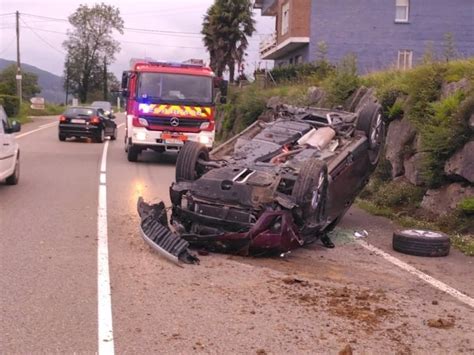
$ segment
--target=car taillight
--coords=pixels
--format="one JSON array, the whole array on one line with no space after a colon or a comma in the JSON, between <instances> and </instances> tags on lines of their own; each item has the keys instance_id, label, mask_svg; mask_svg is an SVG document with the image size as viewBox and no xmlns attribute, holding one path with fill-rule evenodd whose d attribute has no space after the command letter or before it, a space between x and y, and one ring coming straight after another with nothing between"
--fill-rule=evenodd
<instances>
[{"instance_id":1,"label":"car taillight","mask_svg":"<svg viewBox=\"0 0 474 355\"><path fill-rule=\"evenodd\" d=\"M100 122L100 118L96 116L94 116L90 119L90 123L93 124L99 124Z\"/></svg>"},{"instance_id":2,"label":"car taillight","mask_svg":"<svg viewBox=\"0 0 474 355\"><path fill-rule=\"evenodd\" d=\"M66 117L62 115L59 117L59 121L61 122L65 122L66 121Z\"/></svg>"}]
</instances>

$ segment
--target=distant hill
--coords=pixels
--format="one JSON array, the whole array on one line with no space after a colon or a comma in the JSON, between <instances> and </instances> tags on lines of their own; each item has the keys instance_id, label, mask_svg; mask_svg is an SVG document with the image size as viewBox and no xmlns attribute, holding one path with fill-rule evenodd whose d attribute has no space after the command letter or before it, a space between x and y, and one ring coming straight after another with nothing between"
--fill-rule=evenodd
<instances>
[{"instance_id":1,"label":"distant hill","mask_svg":"<svg viewBox=\"0 0 474 355\"><path fill-rule=\"evenodd\" d=\"M38 75L38 83L42 90L40 95L45 98L46 102L57 103L63 103L65 100L65 92L63 88L63 78L47 71L43 70L31 65L22 63L22 71L32 73ZM2 59L0 57L0 71L12 64L16 64L16 62L14 61Z\"/></svg>"}]
</instances>

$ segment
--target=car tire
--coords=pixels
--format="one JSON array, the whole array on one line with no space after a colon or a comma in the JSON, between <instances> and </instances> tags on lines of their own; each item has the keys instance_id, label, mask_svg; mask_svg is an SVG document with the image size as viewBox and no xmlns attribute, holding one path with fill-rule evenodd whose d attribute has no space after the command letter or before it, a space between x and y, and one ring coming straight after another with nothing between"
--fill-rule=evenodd
<instances>
[{"instance_id":1,"label":"car tire","mask_svg":"<svg viewBox=\"0 0 474 355\"><path fill-rule=\"evenodd\" d=\"M19 156L18 154L15 164L15 168L13 174L8 177L7 177L5 181L7 185L17 185L19 181L20 175L20 165Z\"/></svg>"},{"instance_id":2,"label":"car tire","mask_svg":"<svg viewBox=\"0 0 474 355\"><path fill-rule=\"evenodd\" d=\"M96 138L96 142L99 143L103 143L105 140L105 132L103 128L101 128L99 133L97 137Z\"/></svg>"},{"instance_id":3,"label":"car tire","mask_svg":"<svg viewBox=\"0 0 474 355\"><path fill-rule=\"evenodd\" d=\"M137 162L138 160L138 156L140 152L140 150L137 146L130 144L129 143L127 150L127 158L129 162Z\"/></svg>"},{"instance_id":4,"label":"car tire","mask_svg":"<svg viewBox=\"0 0 474 355\"><path fill-rule=\"evenodd\" d=\"M300 223L304 228L310 230L320 225L326 220L326 207L328 188L328 170L325 162L314 158L312 158L302 167L292 190L292 194L300 209Z\"/></svg>"},{"instance_id":5,"label":"car tire","mask_svg":"<svg viewBox=\"0 0 474 355\"><path fill-rule=\"evenodd\" d=\"M382 106L379 104L373 103L369 103L364 106L360 112L356 127L356 129L365 133L369 141L369 156L370 164L373 166L377 165L383 150L385 131L385 123L384 125Z\"/></svg>"},{"instance_id":6,"label":"car tire","mask_svg":"<svg viewBox=\"0 0 474 355\"><path fill-rule=\"evenodd\" d=\"M113 133L110 137L111 140L116 140L117 138L117 128L114 128L114 132Z\"/></svg>"},{"instance_id":7,"label":"car tire","mask_svg":"<svg viewBox=\"0 0 474 355\"><path fill-rule=\"evenodd\" d=\"M67 136L66 138L66 135L62 134L60 134L58 135L59 141L63 141L62 142L66 140Z\"/></svg>"},{"instance_id":8,"label":"car tire","mask_svg":"<svg viewBox=\"0 0 474 355\"><path fill-rule=\"evenodd\" d=\"M198 164L198 160L203 159L201 160L209 161L209 152L207 148L202 144L191 141L187 141L184 145L180 151L177 158L176 167L176 182L185 181L193 181L197 179L204 174L206 168Z\"/></svg>"},{"instance_id":9,"label":"car tire","mask_svg":"<svg viewBox=\"0 0 474 355\"><path fill-rule=\"evenodd\" d=\"M449 236L443 233L426 230L409 229L393 232L393 250L406 254L418 256L435 257L448 256L450 249L450 240Z\"/></svg>"}]
</instances>

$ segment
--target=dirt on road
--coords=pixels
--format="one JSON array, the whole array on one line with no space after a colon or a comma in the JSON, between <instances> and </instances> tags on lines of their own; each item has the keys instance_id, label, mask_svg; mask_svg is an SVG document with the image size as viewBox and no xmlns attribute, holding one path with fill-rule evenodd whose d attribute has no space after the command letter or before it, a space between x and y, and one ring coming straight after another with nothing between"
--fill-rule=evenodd
<instances>
[{"instance_id":1,"label":"dirt on road","mask_svg":"<svg viewBox=\"0 0 474 355\"><path fill-rule=\"evenodd\" d=\"M297 353L381 353L474 353L474 310L364 249L351 238L352 231L366 225L371 216L353 208L334 236L336 249L326 249L317 243L293 252L285 258L250 258L213 254L201 257L201 265L181 268L167 262L145 245L137 232L138 223L136 216L124 215L116 229L111 249L122 249L122 257L111 260L113 269L112 285L114 319L118 320L115 335L116 344L124 351L132 351L141 346L158 352L199 353L245 353L268 354ZM394 227L388 220L381 219L369 224L378 230L369 230L370 240L378 238L379 244L387 243ZM474 276L474 266L471 259L454 252L449 258L430 259L429 263L440 266L446 264L464 265L464 271ZM425 267L425 272L443 276L442 267ZM444 275L447 283L456 279L457 275ZM457 283L469 283L461 276ZM127 329L120 328L120 324L129 324ZM130 290L132 286L134 297L130 298Z\"/></svg>"}]
</instances>

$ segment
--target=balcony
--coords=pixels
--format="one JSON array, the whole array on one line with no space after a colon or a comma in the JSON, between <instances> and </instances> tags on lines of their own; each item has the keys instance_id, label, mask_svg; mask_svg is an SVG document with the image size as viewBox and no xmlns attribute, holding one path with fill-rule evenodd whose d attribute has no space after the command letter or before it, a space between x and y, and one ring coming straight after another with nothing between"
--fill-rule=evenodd
<instances>
[{"instance_id":1,"label":"balcony","mask_svg":"<svg viewBox=\"0 0 474 355\"><path fill-rule=\"evenodd\" d=\"M267 35L260 43L259 49L260 53L260 55L263 59L263 57L267 52L271 50L277 46L277 36L276 32L275 32L270 35Z\"/></svg>"},{"instance_id":2,"label":"balcony","mask_svg":"<svg viewBox=\"0 0 474 355\"><path fill-rule=\"evenodd\" d=\"M294 51L309 44L311 38L307 37L290 37L283 41L279 43L278 42L276 33L273 33L262 40L260 44L260 55L261 59L266 60L277 60Z\"/></svg>"}]
</instances>

